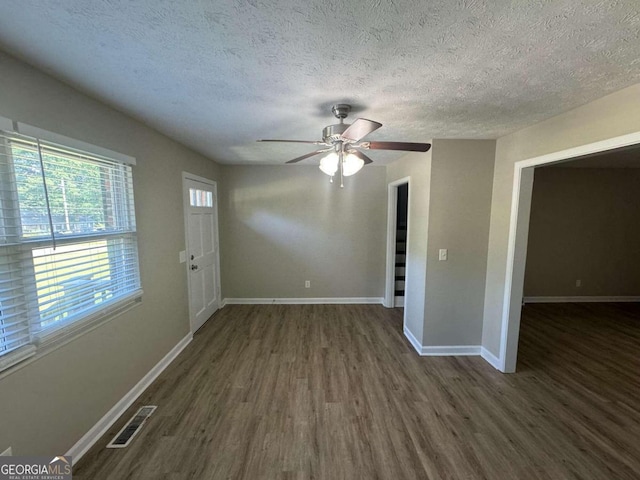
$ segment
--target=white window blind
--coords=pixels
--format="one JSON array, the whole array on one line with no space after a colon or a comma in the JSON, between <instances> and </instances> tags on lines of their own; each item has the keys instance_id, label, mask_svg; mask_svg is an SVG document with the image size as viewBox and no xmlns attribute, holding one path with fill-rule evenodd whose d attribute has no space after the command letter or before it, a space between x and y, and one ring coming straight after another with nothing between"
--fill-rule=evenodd
<instances>
[{"instance_id":1,"label":"white window blind","mask_svg":"<svg viewBox=\"0 0 640 480\"><path fill-rule=\"evenodd\" d=\"M62 327L111 310L120 303L140 293L140 286L131 166L122 163L12 132L0 131L0 369L11 364L7 359L12 352L15 359L22 359L25 351L32 352L31 346Z\"/></svg>"}]
</instances>

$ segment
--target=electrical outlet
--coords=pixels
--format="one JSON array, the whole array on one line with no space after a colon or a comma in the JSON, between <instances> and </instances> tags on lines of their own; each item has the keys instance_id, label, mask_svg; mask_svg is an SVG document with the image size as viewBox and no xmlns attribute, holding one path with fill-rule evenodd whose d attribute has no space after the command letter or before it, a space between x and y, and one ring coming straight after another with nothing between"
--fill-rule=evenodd
<instances>
[{"instance_id":1,"label":"electrical outlet","mask_svg":"<svg viewBox=\"0 0 640 480\"><path fill-rule=\"evenodd\" d=\"M12 447L8 447L4 452L0 453L0 456L12 456Z\"/></svg>"},{"instance_id":2,"label":"electrical outlet","mask_svg":"<svg viewBox=\"0 0 640 480\"><path fill-rule=\"evenodd\" d=\"M581 279L577 279L576 282L576 287L581 287Z\"/></svg>"},{"instance_id":3,"label":"electrical outlet","mask_svg":"<svg viewBox=\"0 0 640 480\"><path fill-rule=\"evenodd\" d=\"M311 287L311 283L310 280L306 280L305 283L305 288L309 288Z\"/></svg>"}]
</instances>

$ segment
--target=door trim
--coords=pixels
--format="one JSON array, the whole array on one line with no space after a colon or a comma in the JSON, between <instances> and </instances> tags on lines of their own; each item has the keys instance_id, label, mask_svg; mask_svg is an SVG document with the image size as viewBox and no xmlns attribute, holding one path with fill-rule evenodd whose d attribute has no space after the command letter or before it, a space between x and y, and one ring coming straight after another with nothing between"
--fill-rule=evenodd
<instances>
[{"instance_id":1,"label":"door trim","mask_svg":"<svg viewBox=\"0 0 640 480\"><path fill-rule=\"evenodd\" d=\"M192 334L196 332L193 327L195 316L191 306L191 278L189 268L190 263L188 259L189 234L189 227L188 222L189 220L188 209L190 205L188 188L186 185L187 180L196 181L207 185L212 188L214 196L214 209L215 237L214 239L216 251L216 256L215 260L216 264L215 272L216 278L216 286L217 310L221 308L221 289L220 266L219 239L219 226L217 182L188 172L182 171L183 204L184 229L185 235L185 250L187 257L185 264L185 271L187 278L187 301L188 305L190 330Z\"/></svg>"},{"instance_id":2,"label":"door trim","mask_svg":"<svg viewBox=\"0 0 640 480\"><path fill-rule=\"evenodd\" d=\"M533 181L533 172L535 167L556 163L573 158L619 148L640 144L640 131L534 157L515 162L511 206L504 292L502 310L500 348L498 360L499 370L505 373L515 372L516 368L522 303L529 222L529 213L531 204Z\"/></svg>"}]
</instances>

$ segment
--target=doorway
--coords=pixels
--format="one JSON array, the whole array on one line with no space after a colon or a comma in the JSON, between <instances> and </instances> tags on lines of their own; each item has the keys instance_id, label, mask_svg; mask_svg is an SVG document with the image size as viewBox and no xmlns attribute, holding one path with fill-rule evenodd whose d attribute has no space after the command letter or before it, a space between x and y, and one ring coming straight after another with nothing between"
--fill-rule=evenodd
<instances>
[{"instance_id":1,"label":"doorway","mask_svg":"<svg viewBox=\"0 0 640 480\"><path fill-rule=\"evenodd\" d=\"M515 372L516 368L523 293L530 211L533 187L534 168L539 166L552 164L599 153L640 144L640 132L625 135L517 162L514 165L514 177L508 245L504 297L502 311L502 320L500 350L500 355L497 365L502 372L509 373Z\"/></svg>"},{"instance_id":2,"label":"doorway","mask_svg":"<svg viewBox=\"0 0 640 480\"><path fill-rule=\"evenodd\" d=\"M220 288L219 257L217 184L213 181L183 172L183 187L185 220L186 254L190 322L192 334L196 332L213 314L220 306Z\"/></svg>"},{"instance_id":3,"label":"doorway","mask_svg":"<svg viewBox=\"0 0 640 480\"><path fill-rule=\"evenodd\" d=\"M394 307L404 307L406 272L406 254L407 236L408 214L408 184L400 184L396 189L397 198L396 207L396 228L395 251L394 300Z\"/></svg>"},{"instance_id":4,"label":"doorway","mask_svg":"<svg viewBox=\"0 0 640 480\"><path fill-rule=\"evenodd\" d=\"M388 186L387 257L384 306L388 308L404 307L407 288L407 261L409 249L409 177L392 182Z\"/></svg>"}]
</instances>

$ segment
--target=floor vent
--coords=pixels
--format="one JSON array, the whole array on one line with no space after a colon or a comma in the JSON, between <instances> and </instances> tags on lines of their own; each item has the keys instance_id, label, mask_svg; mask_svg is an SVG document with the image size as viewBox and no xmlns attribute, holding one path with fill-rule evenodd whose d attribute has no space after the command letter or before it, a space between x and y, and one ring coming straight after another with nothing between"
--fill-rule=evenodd
<instances>
[{"instance_id":1,"label":"floor vent","mask_svg":"<svg viewBox=\"0 0 640 480\"><path fill-rule=\"evenodd\" d=\"M107 448L122 448L127 447L134 437L138 432L148 418L155 410L158 406L142 406L139 410L123 428L107 446Z\"/></svg>"}]
</instances>

